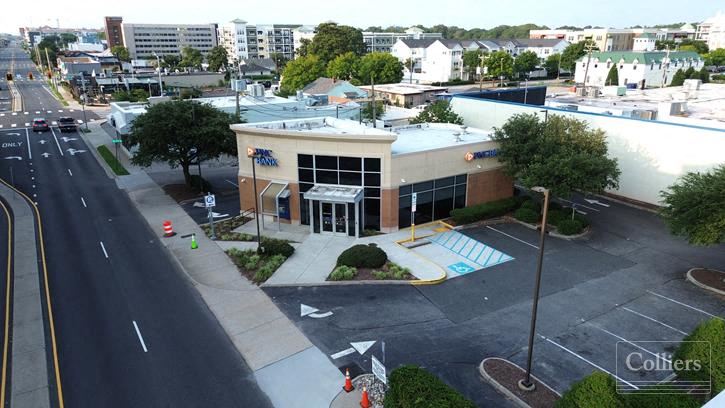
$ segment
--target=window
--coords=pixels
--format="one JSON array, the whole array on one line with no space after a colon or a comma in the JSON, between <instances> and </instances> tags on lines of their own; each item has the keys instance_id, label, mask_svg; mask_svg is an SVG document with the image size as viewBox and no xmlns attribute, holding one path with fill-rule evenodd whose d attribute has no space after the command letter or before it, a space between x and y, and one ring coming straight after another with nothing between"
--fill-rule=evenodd
<instances>
[{"instance_id":1,"label":"window","mask_svg":"<svg viewBox=\"0 0 725 408\"><path fill-rule=\"evenodd\" d=\"M467 175L464 174L411 184L399 186L399 228L409 227L411 222L411 211L412 193L417 192L415 223L419 224L448 217L454 208L460 208L465 207L467 182Z\"/></svg>"}]
</instances>

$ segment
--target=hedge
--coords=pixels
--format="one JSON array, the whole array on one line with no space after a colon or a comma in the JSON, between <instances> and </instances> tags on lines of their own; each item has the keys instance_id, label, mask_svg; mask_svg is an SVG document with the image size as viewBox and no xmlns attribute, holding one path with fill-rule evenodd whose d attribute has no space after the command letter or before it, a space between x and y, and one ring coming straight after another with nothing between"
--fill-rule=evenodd
<instances>
[{"instance_id":1,"label":"hedge","mask_svg":"<svg viewBox=\"0 0 725 408\"><path fill-rule=\"evenodd\" d=\"M702 367L701 371L689 370L676 371L679 378L691 381L707 381L712 379L712 396L716 395L725 389L725 322L714 318L699 325L692 333L685 337L673 356L673 363L679 360L688 361L700 360Z\"/></svg>"},{"instance_id":2,"label":"hedge","mask_svg":"<svg viewBox=\"0 0 725 408\"><path fill-rule=\"evenodd\" d=\"M528 208L523 206L514 212L514 217L519 220L528 223L533 224L539 222L539 213L532 209Z\"/></svg>"},{"instance_id":3,"label":"hedge","mask_svg":"<svg viewBox=\"0 0 725 408\"><path fill-rule=\"evenodd\" d=\"M389 380L389 388L385 396L384 404L385 408L407 408L411 407L450 408L476 408L475 404L433 375L420 367L409 365L405 365L397 368L390 373Z\"/></svg>"},{"instance_id":4,"label":"hedge","mask_svg":"<svg viewBox=\"0 0 725 408\"><path fill-rule=\"evenodd\" d=\"M290 245L287 241L271 238L262 238L262 246L266 255L272 256L277 255L281 255L288 259L294 252L294 247Z\"/></svg>"},{"instance_id":5,"label":"hedge","mask_svg":"<svg viewBox=\"0 0 725 408\"><path fill-rule=\"evenodd\" d=\"M456 224L460 225L474 222L493 217L502 216L517 208L520 203L521 199L519 198L510 197L505 199L500 200L452 210L451 214Z\"/></svg>"},{"instance_id":6,"label":"hedge","mask_svg":"<svg viewBox=\"0 0 725 408\"><path fill-rule=\"evenodd\" d=\"M568 218L561 221L557 224L557 232L563 235L573 235L578 234L582 232L584 228L581 222L575 219L573 220Z\"/></svg>"},{"instance_id":7,"label":"hedge","mask_svg":"<svg viewBox=\"0 0 725 408\"><path fill-rule=\"evenodd\" d=\"M387 254L381 249L374 244L365 245L361 244L357 244L347 249L340 254L337 260L337 266L344 265L353 267L376 268L382 267L387 261Z\"/></svg>"},{"instance_id":8,"label":"hedge","mask_svg":"<svg viewBox=\"0 0 725 408\"><path fill-rule=\"evenodd\" d=\"M520 207L521 208L531 209L532 210L538 213L542 212L541 211L541 207L540 203L532 199L531 200L527 200L522 203Z\"/></svg>"},{"instance_id":9,"label":"hedge","mask_svg":"<svg viewBox=\"0 0 725 408\"><path fill-rule=\"evenodd\" d=\"M554 225L558 225L558 223L570 217L567 213L562 210L551 209L547 211L547 224Z\"/></svg>"}]
</instances>

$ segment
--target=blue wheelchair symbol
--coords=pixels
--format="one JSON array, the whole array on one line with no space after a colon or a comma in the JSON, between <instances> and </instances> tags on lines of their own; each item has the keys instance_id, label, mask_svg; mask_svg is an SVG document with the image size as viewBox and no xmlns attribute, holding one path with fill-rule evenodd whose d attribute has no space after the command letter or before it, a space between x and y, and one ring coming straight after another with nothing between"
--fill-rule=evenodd
<instances>
[{"instance_id":1,"label":"blue wheelchair symbol","mask_svg":"<svg viewBox=\"0 0 725 408\"><path fill-rule=\"evenodd\" d=\"M462 262L459 262L448 266L448 269L458 274L466 274L475 271L475 269L467 264Z\"/></svg>"}]
</instances>

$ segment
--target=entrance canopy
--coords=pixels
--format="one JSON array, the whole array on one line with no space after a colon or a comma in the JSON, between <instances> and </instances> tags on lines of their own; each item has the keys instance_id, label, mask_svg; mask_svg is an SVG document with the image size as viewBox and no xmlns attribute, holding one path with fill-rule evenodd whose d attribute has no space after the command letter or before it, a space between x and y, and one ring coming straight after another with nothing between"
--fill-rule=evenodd
<instances>
[{"instance_id":1,"label":"entrance canopy","mask_svg":"<svg viewBox=\"0 0 725 408\"><path fill-rule=\"evenodd\" d=\"M363 196L363 188L359 187L349 186L335 185L315 184L311 189L304 193L304 198L307 200L312 200L343 203L356 203L360 202Z\"/></svg>"}]
</instances>

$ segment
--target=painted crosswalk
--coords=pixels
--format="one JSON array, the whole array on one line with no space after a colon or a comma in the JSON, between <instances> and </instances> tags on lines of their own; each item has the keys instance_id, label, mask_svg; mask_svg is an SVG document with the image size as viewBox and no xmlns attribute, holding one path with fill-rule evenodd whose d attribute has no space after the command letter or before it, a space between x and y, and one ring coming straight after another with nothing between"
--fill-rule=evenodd
<instances>
[{"instance_id":1,"label":"painted crosswalk","mask_svg":"<svg viewBox=\"0 0 725 408\"><path fill-rule=\"evenodd\" d=\"M464 258L468 261L482 268L486 268L513 260L514 258L485 244L456 231L448 231L429 238L432 242L445 248Z\"/></svg>"}]
</instances>

